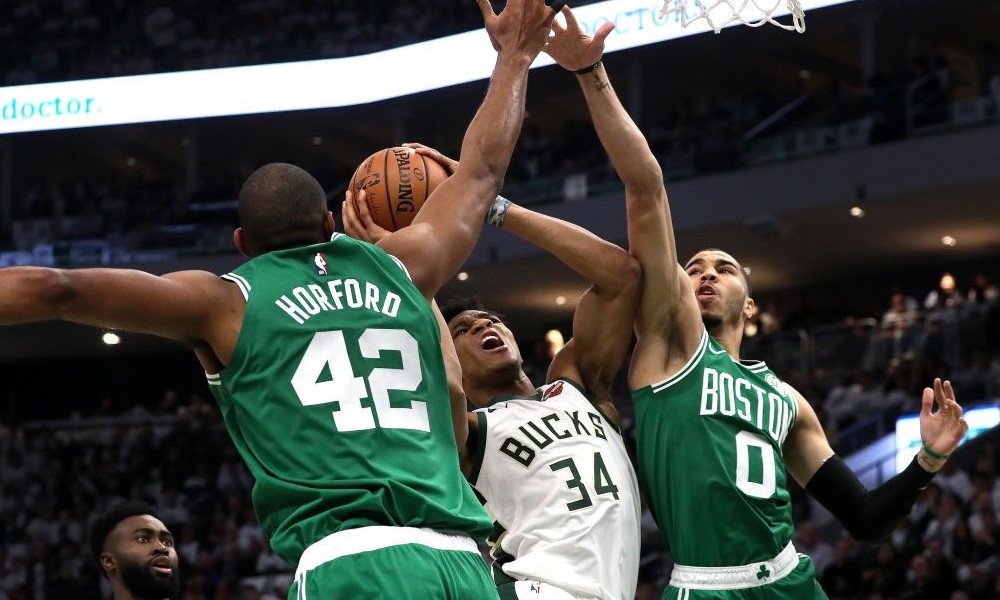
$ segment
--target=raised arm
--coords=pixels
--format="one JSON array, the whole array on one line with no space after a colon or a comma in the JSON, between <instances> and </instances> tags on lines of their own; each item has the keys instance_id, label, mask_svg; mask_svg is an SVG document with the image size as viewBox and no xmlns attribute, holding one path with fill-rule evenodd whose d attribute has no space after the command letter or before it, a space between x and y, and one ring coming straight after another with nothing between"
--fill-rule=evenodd
<instances>
[{"instance_id":1,"label":"raised arm","mask_svg":"<svg viewBox=\"0 0 1000 600\"><path fill-rule=\"evenodd\" d=\"M435 190L410 226L385 237L378 244L404 262L415 283L429 299L447 282L465 261L476 243L487 211L499 192L523 121L528 69L542 47L555 13L540 0L510 0L499 15L494 14L488 0L477 0L484 15L486 29L499 53L486 96L465 134L461 151L461 167Z\"/></svg>"},{"instance_id":2,"label":"raised arm","mask_svg":"<svg viewBox=\"0 0 1000 600\"><path fill-rule=\"evenodd\" d=\"M789 473L818 501L843 523L852 536L863 541L875 541L885 537L912 508L915 501L963 438L968 427L962 416L962 408L957 402L950 382L935 379L933 387L924 389L920 419L922 446L908 468L869 492L841 458L835 455L812 408L797 391L791 390L799 408L799 416L786 441L783 452ZM937 412L933 412L934 403L938 406Z\"/></svg>"},{"instance_id":3,"label":"raised arm","mask_svg":"<svg viewBox=\"0 0 1000 600\"><path fill-rule=\"evenodd\" d=\"M583 32L569 8L563 8L566 25L553 24L554 37L547 44L547 52L563 67L576 73L598 136L625 188L628 223L629 250L641 263L643 290L636 325L639 346L630 372L633 388L659 376L670 357L671 345L686 356L694 352L701 337L701 319L690 281L679 265L669 207L662 172L644 137L619 100L601 62L605 39L615 27L610 23L602 25L592 38Z\"/></svg>"},{"instance_id":4,"label":"raised arm","mask_svg":"<svg viewBox=\"0 0 1000 600\"><path fill-rule=\"evenodd\" d=\"M503 206L496 219L501 228L547 251L592 284L580 300L575 311L572 339L557 356L550 367L547 379L567 377L581 383L595 394L607 390L627 353L632 339L631 331L640 290L641 272L638 262L623 249L574 224L521 207L504 199L498 199ZM458 169L458 162L423 144L414 143L406 145L439 163L451 174ZM360 234L370 239L379 237L368 217L363 217L363 225L354 227L365 230ZM358 222L358 218L352 216L352 222Z\"/></svg>"},{"instance_id":5,"label":"raised arm","mask_svg":"<svg viewBox=\"0 0 1000 600\"><path fill-rule=\"evenodd\" d=\"M637 261L621 248L576 225L511 204L501 228L547 251L592 284L580 300L574 315L572 341L553 363L547 378L568 377L585 385L591 392L600 393L606 391L629 350L637 300L639 295L641 272Z\"/></svg>"},{"instance_id":6,"label":"raised arm","mask_svg":"<svg viewBox=\"0 0 1000 600\"><path fill-rule=\"evenodd\" d=\"M35 267L0 268L0 325L5 325L59 319L90 325L158 335L190 344L205 342L218 344L224 336L215 333L221 327L216 318L229 306L242 305L242 297L237 304L233 301L240 291L213 274L199 271L180 272L159 276L135 270L117 269L90 269L66 270ZM231 348L216 348L222 355L231 352Z\"/></svg>"}]
</instances>

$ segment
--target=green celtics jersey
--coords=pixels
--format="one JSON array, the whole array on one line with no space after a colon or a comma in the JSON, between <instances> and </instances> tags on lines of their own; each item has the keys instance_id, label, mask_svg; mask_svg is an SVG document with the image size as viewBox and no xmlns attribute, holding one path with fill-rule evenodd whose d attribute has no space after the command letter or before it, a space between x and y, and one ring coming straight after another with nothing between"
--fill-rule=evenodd
<instances>
[{"instance_id":1,"label":"green celtics jersey","mask_svg":"<svg viewBox=\"0 0 1000 600\"><path fill-rule=\"evenodd\" d=\"M675 562L685 566L714 567L743 565L772 558L780 552L791 539L793 528L790 499L782 457L782 445L797 416L797 404L785 385L761 362L736 362L706 331L692 359L677 373L664 381L632 392L635 406L638 465L641 485Z\"/></svg>"},{"instance_id":2,"label":"green celtics jersey","mask_svg":"<svg viewBox=\"0 0 1000 600\"><path fill-rule=\"evenodd\" d=\"M243 324L231 361L221 373L208 375L210 387L218 401L229 433L255 480L252 497L257 516L276 553L294 565L307 546L339 530L375 525L419 527L467 533L481 540L489 533L491 522L459 470L438 324L426 299L412 283L401 262L375 246L338 234L330 242L263 254L223 277L239 286L247 301Z\"/></svg>"}]
</instances>

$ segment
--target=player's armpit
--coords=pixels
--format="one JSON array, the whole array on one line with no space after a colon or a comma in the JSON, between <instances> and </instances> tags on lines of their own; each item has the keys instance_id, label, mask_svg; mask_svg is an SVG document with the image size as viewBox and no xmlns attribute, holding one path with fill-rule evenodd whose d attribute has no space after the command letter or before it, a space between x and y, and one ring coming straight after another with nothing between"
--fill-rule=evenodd
<instances>
[{"instance_id":1,"label":"player's armpit","mask_svg":"<svg viewBox=\"0 0 1000 600\"><path fill-rule=\"evenodd\" d=\"M682 267L677 263L662 268L675 270L677 292L676 298L669 302L651 290L651 286L663 289L664 281L662 274L651 272L644 263L642 269L642 283L643 289L635 325L637 342L629 372L629 384L632 389L638 389L671 376L683 367L697 351L705 334L705 329L692 285Z\"/></svg>"}]
</instances>

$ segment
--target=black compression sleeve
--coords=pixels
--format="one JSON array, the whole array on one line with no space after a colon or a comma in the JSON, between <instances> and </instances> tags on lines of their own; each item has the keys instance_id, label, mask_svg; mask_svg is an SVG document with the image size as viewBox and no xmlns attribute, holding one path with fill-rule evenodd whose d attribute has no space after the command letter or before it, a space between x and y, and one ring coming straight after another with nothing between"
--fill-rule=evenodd
<instances>
[{"instance_id":1,"label":"black compression sleeve","mask_svg":"<svg viewBox=\"0 0 1000 600\"><path fill-rule=\"evenodd\" d=\"M806 486L806 490L841 522L855 538L864 541L874 541L882 538L892 531L898 520L908 515L921 491L930 483L934 475L923 469L915 458L905 470L885 482L873 491L868 491L854 473L839 456L833 456L816 472Z\"/></svg>"}]
</instances>

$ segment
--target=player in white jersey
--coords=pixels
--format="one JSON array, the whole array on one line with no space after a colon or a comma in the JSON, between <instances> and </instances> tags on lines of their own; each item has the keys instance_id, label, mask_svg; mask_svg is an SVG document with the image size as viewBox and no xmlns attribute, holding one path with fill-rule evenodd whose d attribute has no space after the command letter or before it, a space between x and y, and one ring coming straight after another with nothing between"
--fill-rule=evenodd
<instances>
[{"instance_id":1,"label":"player in white jersey","mask_svg":"<svg viewBox=\"0 0 1000 600\"><path fill-rule=\"evenodd\" d=\"M513 334L500 317L472 300L455 300L441 307L460 362L464 394L477 409L468 415L468 431L457 431L464 470L496 522L491 539L494 577L501 598L632 600L637 584L641 508L637 480L620 431L620 421L610 396L611 383L629 350L641 275L636 262L626 251L575 225L516 206L500 197L488 220L551 253L593 284L580 299L573 319L573 338L553 357L544 386L536 389L522 369L522 358ZM378 239L363 202L345 205L344 220L349 234L368 239ZM455 162L426 147L412 145L451 169Z\"/></svg>"}]
</instances>

